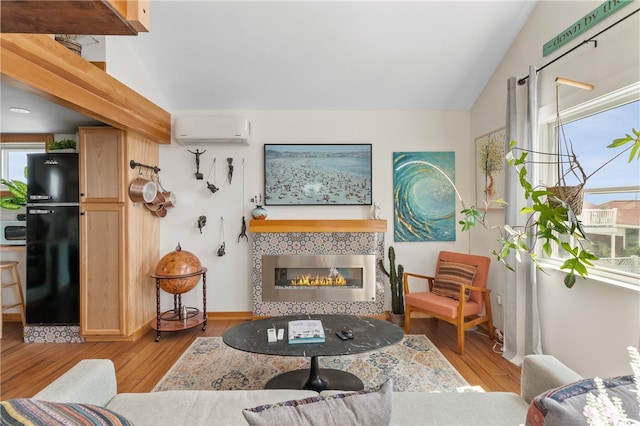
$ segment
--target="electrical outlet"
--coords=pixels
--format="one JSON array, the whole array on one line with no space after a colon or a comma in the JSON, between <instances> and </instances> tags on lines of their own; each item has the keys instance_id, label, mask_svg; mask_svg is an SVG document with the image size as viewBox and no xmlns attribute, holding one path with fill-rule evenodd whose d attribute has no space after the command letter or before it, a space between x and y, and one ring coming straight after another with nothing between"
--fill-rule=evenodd
<instances>
[{"instance_id":1,"label":"electrical outlet","mask_svg":"<svg viewBox=\"0 0 640 426\"><path fill-rule=\"evenodd\" d=\"M504 338L503 334L501 330L496 328L495 331L496 336L499 341L501 342L505 339Z\"/></svg>"},{"instance_id":2,"label":"electrical outlet","mask_svg":"<svg viewBox=\"0 0 640 426\"><path fill-rule=\"evenodd\" d=\"M496 296L496 300L498 305L502 305L502 296L501 294L497 294Z\"/></svg>"}]
</instances>

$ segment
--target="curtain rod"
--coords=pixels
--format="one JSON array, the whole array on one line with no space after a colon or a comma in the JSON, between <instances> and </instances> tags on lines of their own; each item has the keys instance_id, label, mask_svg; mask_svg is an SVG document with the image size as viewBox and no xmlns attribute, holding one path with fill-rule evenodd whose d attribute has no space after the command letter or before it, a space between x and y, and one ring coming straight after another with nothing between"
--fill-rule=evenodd
<instances>
[{"instance_id":1,"label":"curtain rod","mask_svg":"<svg viewBox=\"0 0 640 426\"><path fill-rule=\"evenodd\" d=\"M588 39L577 45L551 61L536 70L536 73L542 70L548 66L572 52L585 44L593 42L595 47L597 47L597 40L593 40L598 36L612 28L636 13L640 11L640 7L629 14L605 28L599 32ZM528 78L528 75L518 80L518 85L524 85Z\"/></svg>"}]
</instances>

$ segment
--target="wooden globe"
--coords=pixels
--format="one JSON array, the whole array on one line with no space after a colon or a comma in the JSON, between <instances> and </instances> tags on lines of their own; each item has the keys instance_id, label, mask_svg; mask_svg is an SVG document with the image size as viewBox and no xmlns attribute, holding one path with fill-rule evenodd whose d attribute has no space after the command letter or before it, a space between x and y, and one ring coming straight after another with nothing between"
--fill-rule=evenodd
<instances>
[{"instance_id":1,"label":"wooden globe","mask_svg":"<svg viewBox=\"0 0 640 426\"><path fill-rule=\"evenodd\" d=\"M200 275L188 277L179 277L182 275L187 275L196 273L202 270L201 261L191 252L182 250L179 243L175 251L170 252L161 258L156 267L155 271L155 275L160 276L168 276L166 277L176 276L176 278L163 278L159 280L160 287L166 292L173 294L181 294L187 292L196 286L200 279Z\"/></svg>"}]
</instances>

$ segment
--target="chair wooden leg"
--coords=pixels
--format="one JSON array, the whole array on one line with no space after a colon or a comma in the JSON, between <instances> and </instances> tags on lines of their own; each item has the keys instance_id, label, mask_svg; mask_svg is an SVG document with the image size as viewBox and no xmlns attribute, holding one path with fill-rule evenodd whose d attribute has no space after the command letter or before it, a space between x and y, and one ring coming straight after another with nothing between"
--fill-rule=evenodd
<instances>
[{"instance_id":1,"label":"chair wooden leg","mask_svg":"<svg viewBox=\"0 0 640 426\"><path fill-rule=\"evenodd\" d=\"M409 306L405 306L405 315L404 328L404 332L405 334L409 334L410 330L410 326L411 312Z\"/></svg>"},{"instance_id":2,"label":"chair wooden leg","mask_svg":"<svg viewBox=\"0 0 640 426\"><path fill-rule=\"evenodd\" d=\"M458 324L457 328L458 332L458 347L460 355L464 355L464 334L465 332L463 324Z\"/></svg>"},{"instance_id":3,"label":"chair wooden leg","mask_svg":"<svg viewBox=\"0 0 640 426\"><path fill-rule=\"evenodd\" d=\"M460 355L464 354L465 320L464 315L463 317L460 312L459 316L456 321L457 332L458 342L458 347Z\"/></svg>"},{"instance_id":4,"label":"chair wooden leg","mask_svg":"<svg viewBox=\"0 0 640 426\"><path fill-rule=\"evenodd\" d=\"M494 340L495 336L495 332L492 320L492 314L490 300L490 295L487 293L484 294L485 302L485 311L487 318L487 325L489 337L493 340Z\"/></svg>"}]
</instances>

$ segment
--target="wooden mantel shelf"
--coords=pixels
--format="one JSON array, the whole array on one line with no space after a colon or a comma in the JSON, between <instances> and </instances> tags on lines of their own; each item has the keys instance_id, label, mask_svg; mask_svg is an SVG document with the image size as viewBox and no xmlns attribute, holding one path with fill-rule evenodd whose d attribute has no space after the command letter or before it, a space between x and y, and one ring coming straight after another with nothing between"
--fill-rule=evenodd
<instances>
[{"instance_id":1,"label":"wooden mantel shelf","mask_svg":"<svg viewBox=\"0 0 640 426\"><path fill-rule=\"evenodd\" d=\"M250 220L250 232L260 233L275 232L279 232L283 233L290 232L387 232L387 221L383 219L381 220L272 220L268 219L266 220Z\"/></svg>"}]
</instances>

